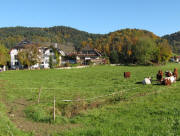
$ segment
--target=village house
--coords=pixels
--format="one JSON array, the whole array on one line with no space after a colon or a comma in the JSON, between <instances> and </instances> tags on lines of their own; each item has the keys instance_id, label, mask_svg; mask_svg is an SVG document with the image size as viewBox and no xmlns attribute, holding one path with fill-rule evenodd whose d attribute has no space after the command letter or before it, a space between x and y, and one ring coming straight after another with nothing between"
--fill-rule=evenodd
<instances>
[{"instance_id":1,"label":"village house","mask_svg":"<svg viewBox=\"0 0 180 136\"><path fill-rule=\"evenodd\" d=\"M103 64L104 62L104 58L103 58L101 53L97 49L93 49L88 46L87 46L83 48L82 47L81 51L78 52L76 56L76 59L77 63L83 64L85 65L89 65L90 63L95 64Z\"/></svg>"},{"instance_id":2,"label":"village house","mask_svg":"<svg viewBox=\"0 0 180 136\"><path fill-rule=\"evenodd\" d=\"M178 63L180 62L180 56L176 56L175 58L175 62Z\"/></svg>"},{"instance_id":3,"label":"village house","mask_svg":"<svg viewBox=\"0 0 180 136\"><path fill-rule=\"evenodd\" d=\"M170 60L172 62L180 63L180 56L173 56L175 57L171 57Z\"/></svg>"},{"instance_id":4,"label":"village house","mask_svg":"<svg viewBox=\"0 0 180 136\"><path fill-rule=\"evenodd\" d=\"M56 61L55 54L53 51L52 46L57 50L60 55L59 56L59 60L58 64L61 65L62 59L65 55L65 54L61 49L57 48L57 44L56 43L50 46L49 44L45 44L45 43L41 45L43 46L38 47L39 53L40 62L30 67L33 68L50 68L49 61L50 63L50 57L52 57L52 61L54 62ZM33 44L32 42L28 41L22 41L22 42L18 44L18 45L11 49L10 53L11 61L11 69L19 69L24 67L20 64L20 63L17 57L18 57L18 52L22 50L27 46Z\"/></svg>"},{"instance_id":5,"label":"village house","mask_svg":"<svg viewBox=\"0 0 180 136\"><path fill-rule=\"evenodd\" d=\"M71 45L66 45L54 43L41 43L40 46L37 47L39 51L39 55L38 58L40 59L39 63L36 64L30 67L31 68L35 69L38 68L50 68L50 56L52 60L51 61L60 65L58 66L64 66L67 64L65 63L73 64L78 63L82 65L97 64L104 64L105 60L102 56L99 50L93 49L88 46L87 46L83 48L78 52L76 52L74 47ZM25 40L21 42L13 48L11 49L10 53L11 61L10 66L11 64L11 69L19 69L26 68L19 62L18 57L18 52L25 49L25 47L30 46L37 43L35 43ZM55 62L57 61L54 51L54 48L59 54L59 62Z\"/></svg>"}]
</instances>

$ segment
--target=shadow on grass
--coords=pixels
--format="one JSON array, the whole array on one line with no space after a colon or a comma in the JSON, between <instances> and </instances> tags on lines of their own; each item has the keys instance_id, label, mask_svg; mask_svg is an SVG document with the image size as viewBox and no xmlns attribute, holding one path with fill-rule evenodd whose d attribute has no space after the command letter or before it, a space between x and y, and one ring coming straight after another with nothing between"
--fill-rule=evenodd
<instances>
[{"instance_id":1,"label":"shadow on grass","mask_svg":"<svg viewBox=\"0 0 180 136\"><path fill-rule=\"evenodd\" d=\"M160 86L162 84L158 83L155 83L151 85L155 85Z\"/></svg>"},{"instance_id":2,"label":"shadow on grass","mask_svg":"<svg viewBox=\"0 0 180 136\"><path fill-rule=\"evenodd\" d=\"M180 78L176 80L176 81L180 81Z\"/></svg>"},{"instance_id":3,"label":"shadow on grass","mask_svg":"<svg viewBox=\"0 0 180 136\"><path fill-rule=\"evenodd\" d=\"M137 82L134 84L142 84L142 82Z\"/></svg>"},{"instance_id":4,"label":"shadow on grass","mask_svg":"<svg viewBox=\"0 0 180 136\"><path fill-rule=\"evenodd\" d=\"M158 80L152 80L151 84L154 85L162 85L156 81ZM141 82L137 82L134 84L142 84L143 85L142 81ZM152 82L157 82L155 83Z\"/></svg>"}]
</instances>

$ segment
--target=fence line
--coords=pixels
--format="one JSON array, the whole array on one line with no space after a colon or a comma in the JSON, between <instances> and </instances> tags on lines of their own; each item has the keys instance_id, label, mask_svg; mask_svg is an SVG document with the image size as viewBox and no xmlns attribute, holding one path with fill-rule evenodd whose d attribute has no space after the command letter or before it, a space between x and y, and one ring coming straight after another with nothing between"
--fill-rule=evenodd
<instances>
[{"instance_id":1,"label":"fence line","mask_svg":"<svg viewBox=\"0 0 180 136\"><path fill-rule=\"evenodd\" d=\"M116 95L116 94L126 92L125 90L121 91L115 92L108 94L99 96L85 99L69 100L59 100L57 101L70 102L74 102L72 101L76 102L81 101L93 100L99 98L103 98L104 97Z\"/></svg>"},{"instance_id":2,"label":"fence line","mask_svg":"<svg viewBox=\"0 0 180 136\"><path fill-rule=\"evenodd\" d=\"M10 88L13 90L17 89L22 90L34 90L42 88L40 89L44 90L62 90L62 88L44 88L38 87L40 88ZM123 85L125 86L120 86L123 87L130 87L132 85ZM140 88L138 87L132 87L134 88L130 88L133 89ZM130 89L128 88L121 88L124 89Z\"/></svg>"},{"instance_id":3,"label":"fence line","mask_svg":"<svg viewBox=\"0 0 180 136\"><path fill-rule=\"evenodd\" d=\"M93 100L99 98L103 98L109 96L117 95L117 94L126 92L130 90L133 90L138 88L140 87L136 87L132 88L122 88L122 91L115 92L103 95L101 95L96 97L81 99L74 100L72 99L60 99L58 100L57 98L57 101L66 102L75 102L84 101ZM30 90L37 90L41 88L11 88L14 89ZM43 90L63 90L60 88L42 88L40 89ZM43 103L45 102L41 102L39 103ZM122 87L124 87L123 85Z\"/></svg>"}]
</instances>

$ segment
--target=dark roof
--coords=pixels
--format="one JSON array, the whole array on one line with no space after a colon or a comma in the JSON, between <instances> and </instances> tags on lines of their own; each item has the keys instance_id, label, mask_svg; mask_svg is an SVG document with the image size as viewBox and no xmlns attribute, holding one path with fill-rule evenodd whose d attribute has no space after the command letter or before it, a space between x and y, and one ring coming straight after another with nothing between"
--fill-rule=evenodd
<instances>
[{"instance_id":1,"label":"dark roof","mask_svg":"<svg viewBox=\"0 0 180 136\"><path fill-rule=\"evenodd\" d=\"M78 51L78 56L102 56L100 51L96 49L91 48L89 45L87 46L85 46L84 49L83 47L79 53Z\"/></svg>"},{"instance_id":2,"label":"dark roof","mask_svg":"<svg viewBox=\"0 0 180 136\"><path fill-rule=\"evenodd\" d=\"M65 45L65 44L50 43L50 42L37 43L26 40L24 40L18 44L14 47L11 49L22 49L29 45L31 45L36 44L40 46L38 47L50 48L48 47L52 46L56 48L60 51L61 50L66 54L68 55L69 54L76 52L74 46L71 44L70 43Z\"/></svg>"},{"instance_id":3,"label":"dark roof","mask_svg":"<svg viewBox=\"0 0 180 136\"><path fill-rule=\"evenodd\" d=\"M59 49L61 49L65 54L69 54L75 52L75 50L74 46L69 44L70 45L59 44Z\"/></svg>"},{"instance_id":4,"label":"dark roof","mask_svg":"<svg viewBox=\"0 0 180 136\"><path fill-rule=\"evenodd\" d=\"M14 47L12 48L15 49L20 49L25 48L25 46L32 44L32 42L27 40L24 40L19 43Z\"/></svg>"},{"instance_id":5,"label":"dark roof","mask_svg":"<svg viewBox=\"0 0 180 136\"><path fill-rule=\"evenodd\" d=\"M90 51L94 49L92 48L88 45L84 47L80 50L82 51L87 50L85 51Z\"/></svg>"}]
</instances>

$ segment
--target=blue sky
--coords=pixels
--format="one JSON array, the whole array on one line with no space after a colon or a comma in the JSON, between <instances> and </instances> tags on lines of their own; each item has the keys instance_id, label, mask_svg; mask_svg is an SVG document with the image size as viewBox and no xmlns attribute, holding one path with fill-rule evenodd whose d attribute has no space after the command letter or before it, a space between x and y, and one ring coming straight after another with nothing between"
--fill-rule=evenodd
<instances>
[{"instance_id":1,"label":"blue sky","mask_svg":"<svg viewBox=\"0 0 180 136\"><path fill-rule=\"evenodd\" d=\"M151 31L160 36L167 34L176 32L180 30L180 0L0 0L0 27L17 26L40 27L48 27L60 25L73 27L74 28L92 33L106 33L114 31L120 29L128 28L132 28L145 29Z\"/></svg>"}]
</instances>

